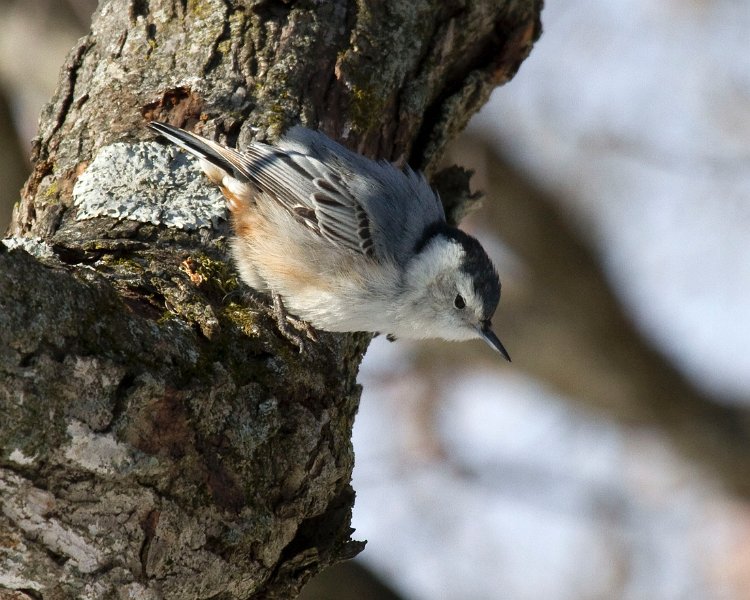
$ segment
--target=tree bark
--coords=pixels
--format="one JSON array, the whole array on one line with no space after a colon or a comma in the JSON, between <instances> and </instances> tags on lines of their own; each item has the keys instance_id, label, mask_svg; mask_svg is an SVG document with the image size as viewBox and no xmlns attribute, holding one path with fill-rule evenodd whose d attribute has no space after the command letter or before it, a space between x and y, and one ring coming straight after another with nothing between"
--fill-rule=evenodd
<instances>
[{"instance_id":1,"label":"tree bark","mask_svg":"<svg viewBox=\"0 0 750 600\"><path fill-rule=\"evenodd\" d=\"M103 0L90 30L68 56L55 97L44 110L33 152L34 169L15 211L9 240L0 248L0 587L20 598L252 598L293 597L313 573L359 552L364 544L351 540L351 429L359 396L355 373L370 337L364 334L326 335L302 355L278 335L261 301L243 289L226 254L227 226L182 156L153 142L143 126L150 119L166 120L242 146L253 136L271 139L298 120L370 156L406 162L431 173L445 146L498 85L512 76L540 33L541 0L286 2L255 0Z\"/></svg>"}]
</instances>

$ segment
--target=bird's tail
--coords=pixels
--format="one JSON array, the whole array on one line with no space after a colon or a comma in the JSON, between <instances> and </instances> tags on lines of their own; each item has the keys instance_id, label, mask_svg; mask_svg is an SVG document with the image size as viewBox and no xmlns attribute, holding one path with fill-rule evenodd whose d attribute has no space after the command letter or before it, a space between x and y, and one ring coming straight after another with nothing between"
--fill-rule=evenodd
<instances>
[{"instance_id":1,"label":"bird's tail","mask_svg":"<svg viewBox=\"0 0 750 600\"><path fill-rule=\"evenodd\" d=\"M150 121L148 127L193 155L208 162L229 174L237 175L237 164L236 151L225 147L206 138L162 122Z\"/></svg>"}]
</instances>

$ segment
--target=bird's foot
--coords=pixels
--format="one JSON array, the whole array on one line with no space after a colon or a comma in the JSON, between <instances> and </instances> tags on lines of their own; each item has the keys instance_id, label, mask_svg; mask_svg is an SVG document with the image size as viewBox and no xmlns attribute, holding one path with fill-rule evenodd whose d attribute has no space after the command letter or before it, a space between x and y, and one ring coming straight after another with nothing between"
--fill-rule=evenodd
<instances>
[{"instance_id":1,"label":"bird's foot","mask_svg":"<svg viewBox=\"0 0 750 600\"><path fill-rule=\"evenodd\" d=\"M273 293L273 312L276 322L278 331L289 341L298 347L300 353L306 352L307 348L307 341L299 334L303 334L307 339L313 342L318 342L318 337L315 328L308 322L293 316L288 313L280 295Z\"/></svg>"}]
</instances>

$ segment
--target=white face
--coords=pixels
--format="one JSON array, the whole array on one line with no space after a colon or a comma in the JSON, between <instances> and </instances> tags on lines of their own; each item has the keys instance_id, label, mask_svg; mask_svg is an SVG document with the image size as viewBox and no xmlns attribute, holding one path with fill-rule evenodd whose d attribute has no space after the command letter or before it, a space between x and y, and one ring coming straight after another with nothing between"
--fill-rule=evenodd
<instances>
[{"instance_id":1,"label":"white face","mask_svg":"<svg viewBox=\"0 0 750 600\"><path fill-rule=\"evenodd\" d=\"M405 296L397 320L401 332L394 330L394 335L412 338L428 338L437 337L449 340L465 340L483 337L480 331L486 319L492 315L484 315L484 299L479 297L472 277L460 268L465 255L461 245L443 238L439 238L429 244L406 273L409 291Z\"/></svg>"},{"instance_id":2,"label":"white face","mask_svg":"<svg viewBox=\"0 0 750 600\"><path fill-rule=\"evenodd\" d=\"M483 302L476 294L472 279L461 271L452 271L435 280L430 288L430 296L433 301L433 318L441 329L440 337L452 340L463 340L481 337L480 330L484 319L483 310Z\"/></svg>"}]
</instances>

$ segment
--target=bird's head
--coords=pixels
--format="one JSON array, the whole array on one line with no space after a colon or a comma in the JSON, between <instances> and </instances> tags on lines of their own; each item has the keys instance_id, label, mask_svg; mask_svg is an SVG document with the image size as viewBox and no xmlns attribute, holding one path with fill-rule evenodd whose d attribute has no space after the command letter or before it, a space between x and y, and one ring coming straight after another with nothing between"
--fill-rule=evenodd
<instances>
[{"instance_id":1,"label":"bird's head","mask_svg":"<svg viewBox=\"0 0 750 600\"><path fill-rule=\"evenodd\" d=\"M442 224L426 234L426 238L417 246L415 256L407 266L404 281L404 305L400 308L399 323L410 330L404 337L439 337L450 340L463 340L482 338L509 361L510 357L491 327L491 319L499 303L501 287L496 269L482 246L476 239L460 230Z\"/></svg>"}]
</instances>

